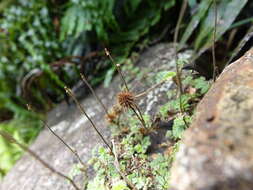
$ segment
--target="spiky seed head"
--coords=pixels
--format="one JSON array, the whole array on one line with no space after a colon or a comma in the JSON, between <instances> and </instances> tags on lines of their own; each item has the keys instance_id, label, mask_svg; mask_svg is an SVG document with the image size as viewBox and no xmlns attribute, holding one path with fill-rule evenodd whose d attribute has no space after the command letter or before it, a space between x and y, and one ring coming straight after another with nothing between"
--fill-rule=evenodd
<instances>
[{"instance_id":1,"label":"spiky seed head","mask_svg":"<svg viewBox=\"0 0 253 190\"><path fill-rule=\"evenodd\" d=\"M115 105L109 110L108 115L107 113L105 117L106 119L109 123L114 123L117 118L122 112L123 111L121 106L118 104Z\"/></svg>"},{"instance_id":2,"label":"spiky seed head","mask_svg":"<svg viewBox=\"0 0 253 190\"><path fill-rule=\"evenodd\" d=\"M120 92L117 97L118 99L118 101L119 105L123 107L124 108L129 108L134 107L135 103L135 98L134 94L128 91L122 91L124 92Z\"/></svg>"}]
</instances>

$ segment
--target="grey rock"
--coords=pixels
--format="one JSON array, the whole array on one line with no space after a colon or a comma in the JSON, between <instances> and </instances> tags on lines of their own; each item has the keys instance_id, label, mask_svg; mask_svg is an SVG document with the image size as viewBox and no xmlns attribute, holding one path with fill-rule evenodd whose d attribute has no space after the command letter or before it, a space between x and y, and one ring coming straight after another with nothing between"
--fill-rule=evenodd
<instances>
[{"instance_id":1,"label":"grey rock","mask_svg":"<svg viewBox=\"0 0 253 190\"><path fill-rule=\"evenodd\" d=\"M79 111L73 103L69 107L66 103L62 103L48 114L48 122L52 129L77 151L81 156L83 162L87 162L92 157L92 149L103 144L85 117L81 115ZM0 186L0 190L68 190L73 189L71 185L63 179L51 173L29 155L25 154L5 177ZM160 44L146 50L140 57L137 63L144 77L139 79L134 76L130 80L130 88L136 93L141 92L150 87L153 83L151 79L154 78L157 72L167 70L175 70L175 61L173 61L173 49L171 44ZM68 174L77 160L62 143L46 130L42 130L35 142L30 146L42 159L47 161L52 166L63 173ZM143 112L155 115L158 107L168 101L166 94L167 91L175 87L172 81L168 81L148 94L140 100L139 104ZM90 95L80 101L86 110L88 114L108 141L110 137L110 131L104 118L104 111L92 96ZM108 108L115 103L115 98L118 92L121 82L119 77L115 77L109 88L105 88L101 85L96 90L97 94ZM75 176L74 180L80 188L83 182L82 176ZM187 51L178 55L186 59L190 57L192 51ZM89 170L89 176L92 176L92 170ZM126 72L123 75L128 76Z\"/></svg>"}]
</instances>

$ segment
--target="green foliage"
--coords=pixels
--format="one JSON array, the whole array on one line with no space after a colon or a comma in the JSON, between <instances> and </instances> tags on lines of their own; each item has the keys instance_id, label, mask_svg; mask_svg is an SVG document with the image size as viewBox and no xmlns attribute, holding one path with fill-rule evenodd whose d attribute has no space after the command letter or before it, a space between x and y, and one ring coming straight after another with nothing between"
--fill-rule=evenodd
<instances>
[{"instance_id":1,"label":"green foliage","mask_svg":"<svg viewBox=\"0 0 253 190\"><path fill-rule=\"evenodd\" d=\"M116 180L112 185L112 190L130 190L127 186L126 182L122 180Z\"/></svg>"},{"instance_id":2,"label":"green foliage","mask_svg":"<svg viewBox=\"0 0 253 190\"><path fill-rule=\"evenodd\" d=\"M124 138L122 140L119 146L121 151L123 151L121 156L120 163L121 168L125 173L132 168L132 172L128 173L126 177L134 184L137 189L150 188L163 189L169 187L169 172L168 172L171 162L171 158L163 155L158 155L156 159L151 160L147 159L146 152L147 148L150 146L150 142L149 138L143 137L140 133L134 132L135 130L134 128L133 131ZM108 188L113 189L130 189L126 186L126 182L121 180L119 175L116 169L115 170L114 160L112 156L101 147L98 152L95 156L91 161L96 171L96 176L94 180L90 181L88 185L88 189L93 189L91 188L98 187L104 189ZM142 167L137 168L140 163ZM133 161L133 157L136 163L132 163ZM149 176L153 176L152 178Z\"/></svg>"},{"instance_id":3,"label":"green foliage","mask_svg":"<svg viewBox=\"0 0 253 190\"><path fill-rule=\"evenodd\" d=\"M172 137L176 139L181 139L182 137L183 132L184 132L187 127L185 123L191 123L191 118L188 116L179 116L175 118L172 129Z\"/></svg>"},{"instance_id":4,"label":"green foliage","mask_svg":"<svg viewBox=\"0 0 253 190\"><path fill-rule=\"evenodd\" d=\"M130 130L127 134L123 135L119 133L114 133L114 138L116 139L120 138L116 145L115 149L116 148L121 169L126 176L134 185L138 189L142 189L147 188L163 190L169 187L169 173L168 171L171 165L171 156L167 156L160 154L156 155L155 159L148 158L147 151L151 144L149 136L143 135L140 131L140 125L138 120L131 117L129 117L130 111L127 115L127 120L124 120L124 124L129 125ZM108 152L101 146L98 150L94 148L94 157L90 160L90 164L92 164L96 172L96 176L93 180L89 182L88 189L96 188L107 189L117 189L128 190L126 182L122 180L114 164L115 163L114 156ZM150 124L147 117L146 120L149 126ZM118 129L119 131L122 129Z\"/></svg>"},{"instance_id":5,"label":"green foliage","mask_svg":"<svg viewBox=\"0 0 253 190\"><path fill-rule=\"evenodd\" d=\"M50 11L47 2L42 0L34 1L20 0L9 4L9 7L4 9L2 17L0 19L0 28L6 32L1 33L0 40L1 44L0 49L0 113L4 113L0 120L0 128L9 132L17 138L20 142L29 143L35 138L41 125L38 121L38 116L29 113L24 106L26 102L21 97L21 89L22 91L21 81L26 74L32 70L36 71L36 69L43 70L46 74L45 78L49 78L59 85L59 82L57 78L52 72L48 66L47 63L63 55L60 50L60 46L56 36L50 16ZM1 138L0 139L1 142L0 149L1 154L0 159L0 167L5 173L20 156L22 151L16 146L11 145ZM41 104L45 103L40 93L33 89L30 89L34 92L33 96L37 97L37 101Z\"/></svg>"},{"instance_id":6,"label":"green foliage","mask_svg":"<svg viewBox=\"0 0 253 190\"><path fill-rule=\"evenodd\" d=\"M118 25L114 17L113 12L114 0L88 0L84 1L80 0L69 0L68 7L66 11L62 20L61 29L61 40L65 40L67 36L78 37L82 33L88 31L95 31L99 39L105 41L103 42L108 42L108 37L107 30L111 29L112 30L118 30Z\"/></svg>"},{"instance_id":7,"label":"green foliage","mask_svg":"<svg viewBox=\"0 0 253 190\"><path fill-rule=\"evenodd\" d=\"M151 0L147 1L141 0L127 0L123 1L105 0L89 0L85 1L79 0L71 0L68 4L61 23L61 38L63 41L67 37L77 37L81 35L85 37L83 39L85 43L89 40L97 40L101 43L111 48L112 52L118 56L127 56L130 52L131 49L140 39L142 37L148 33L151 27L158 23L161 18L162 12L171 8L175 5L175 0L165 1L159 1ZM88 32L95 34L91 38Z\"/></svg>"},{"instance_id":8,"label":"green foliage","mask_svg":"<svg viewBox=\"0 0 253 190\"><path fill-rule=\"evenodd\" d=\"M188 76L183 80L183 84L187 86L191 86L196 89L197 89L197 91L195 95L197 96L201 96L207 92L209 90L210 86L210 82L206 81L204 77L200 77L193 79L193 77L192 76Z\"/></svg>"},{"instance_id":9,"label":"green foliage","mask_svg":"<svg viewBox=\"0 0 253 190\"><path fill-rule=\"evenodd\" d=\"M191 116L187 115L183 116L181 113L180 103L181 101L181 106L184 111L192 113L194 109L194 107L191 103L200 98L209 90L210 86L209 82L204 79L204 77L200 77L194 78L191 76L187 76L187 77L183 79L182 83L183 83L184 88L191 88L197 90L192 94L188 93L184 93L182 96L172 100L165 104L165 105L161 106L159 111L162 117L162 118L166 119L168 117L168 113L172 113L176 114L175 117L172 128L172 131L168 131L166 135L168 138L175 139L181 139L183 133L187 127L186 123L187 124L191 123ZM174 92L172 91L168 93L168 98L170 99L174 97L176 97Z\"/></svg>"},{"instance_id":10,"label":"green foliage","mask_svg":"<svg viewBox=\"0 0 253 190\"><path fill-rule=\"evenodd\" d=\"M29 118L23 118L13 119L13 120L9 122L5 122L0 124L0 129L2 129L6 131L10 134L19 142L27 144L31 143L34 140L38 133L41 127L41 123L38 122L38 117L31 114ZM1 137L0 138L0 170L1 168L0 176L0 180L6 173L20 157L22 155L23 151L21 148L14 144L11 144L6 141Z\"/></svg>"},{"instance_id":11,"label":"green foliage","mask_svg":"<svg viewBox=\"0 0 253 190\"><path fill-rule=\"evenodd\" d=\"M151 160L150 165L152 169L156 174L155 175L155 179L154 181L157 185L157 189L168 189L169 187L169 179L170 175L169 168L169 163L171 163L171 161L172 155L168 156L165 156L161 154L158 154L156 158L152 161Z\"/></svg>"},{"instance_id":12,"label":"green foliage","mask_svg":"<svg viewBox=\"0 0 253 190\"><path fill-rule=\"evenodd\" d=\"M23 87L20 82L29 71L36 69L43 70L46 74L45 77L49 78L57 84L61 84L58 78L52 72L47 64L49 62L56 59L58 57L62 56L59 43L56 37L50 16L48 5L45 1L19 1L4 11L2 20L0 18L0 27L6 31L6 35L2 38L2 44L0 54L0 100L1 102L0 109L4 108L11 111L15 114L22 113L22 108L23 100L19 98ZM37 95L37 101L43 101L39 103L46 103Z\"/></svg>"},{"instance_id":13,"label":"green foliage","mask_svg":"<svg viewBox=\"0 0 253 190\"><path fill-rule=\"evenodd\" d=\"M142 0L143 1L137 0L127 0L125 4L124 11L125 9L123 16L126 17L124 25L120 25L120 32L110 35L110 46L115 47L114 53L121 55L128 54L129 51L137 41L139 41L141 37L148 33L151 27L155 25L160 20L163 10L167 10L175 5L175 0L166 1L162 1L150 0L146 1Z\"/></svg>"},{"instance_id":14,"label":"green foliage","mask_svg":"<svg viewBox=\"0 0 253 190\"><path fill-rule=\"evenodd\" d=\"M176 72L170 71L160 71L162 72L158 72L156 75L156 83L158 83L162 81L164 81L175 76L176 76Z\"/></svg>"},{"instance_id":15,"label":"green foliage","mask_svg":"<svg viewBox=\"0 0 253 190\"><path fill-rule=\"evenodd\" d=\"M8 131L12 134L21 142L29 144L37 135L41 125L38 121L38 116L28 113L25 108L26 100L20 96L25 94L21 81L29 74L33 77L42 72L36 79L36 84L29 80L30 85L26 92L30 95L28 99L43 111L49 108L48 102L43 92L47 91L56 96L58 101L63 98L62 89L64 82L76 81L78 71L76 67L63 67L62 72L64 81L61 81L56 73L52 71L49 63L68 55L75 55L82 56L93 50L91 46L95 44L101 47L108 46L116 60L132 69L132 75L141 78L142 74L139 69L134 67L130 60L125 59L136 45L141 49L147 45L148 34L161 20L163 14L175 6L176 0L100 0L71 0L53 4L53 1L36 0L7 0L0 3L1 16L0 21L0 112L0 128ZM183 33L180 43L185 44L192 36L195 50L200 51L209 47L212 43L212 36L214 24L214 13L213 0L199 1L189 0L190 10L197 9ZM232 24L248 0L226 0L217 2L218 16L217 39L221 38L224 33L230 29ZM149 144L149 139L139 134L137 126L138 122L134 119L130 122L132 134L125 137L123 147L130 146L126 158L136 153L143 156ZM0 138L0 173L4 174L20 156L21 150L16 146L12 146ZM184 85L189 85L196 89L196 94L184 94L181 98L182 106L185 111L190 111L192 106L190 102L206 93L209 87L208 83L202 78L193 79L189 78L184 80ZM179 98L164 105L160 110L164 119L168 116L168 111L180 112ZM115 70L114 66L109 66L107 71L92 79L93 84L104 79L105 86L109 85ZM182 123L182 119L178 118L173 127L172 135L176 138L180 138L185 127ZM175 76L174 72L163 71L158 73L156 79L157 83ZM125 184L117 175L112 183L114 189L124 188ZM139 187L143 187L143 176L129 176ZM95 179L97 187L90 184L90 188L105 189L104 181ZM150 124L150 119L146 115L145 121ZM161 184L163 179L156 180ZM174 23L170 19L169 24ZM138 45L141 41L145 42Z\"/></svg>"},{"instance_id":16,"label":"green foliage","mask_svg":"<svg viewBox=\"0 0 253 190\"><path fill-rule=\"evenodd\" d=\"M180 42L180 43L184 44L190 37L197 28L199 25L200 27L194 41L194 47L196 51L200 51L205 50L212 45L214 27L215 15L215 10L213 0L204 0L206 1L201 1L196 12L193 16L190 22L185 30ZM220 38L229 28L232 24L242 9L246 4L249 0L224 0L222 1L217 1L217 20L221 22L217 22L217 29L216 40Z\"/></svg>"}]
</instances>

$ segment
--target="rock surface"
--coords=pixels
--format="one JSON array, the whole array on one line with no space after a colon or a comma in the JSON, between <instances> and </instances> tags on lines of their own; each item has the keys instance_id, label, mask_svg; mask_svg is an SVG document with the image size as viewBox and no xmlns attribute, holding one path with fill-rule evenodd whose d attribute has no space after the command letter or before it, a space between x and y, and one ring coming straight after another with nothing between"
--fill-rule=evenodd
<instances>
[{"instance_id":1,"label":"rock surface","mask_svg":"<svg viewBox=\"0 0 253 190\"><path fill-rule=\"evenodd\" d=\"M171 172L173 190L253 190L253 48L241 58L226 68L218 79L197 107L196 117L191 126L184 135L183 141L181 145Z\"/></svg>"},{"instance_id":2,"label":"rock surface","mask_svg":"<svg viewBox=\"0 0 253 190\"><path fill-rule=\"evenodd\" d=\"M101 141L85 117L81 115L75 105L67 106L64 102L49 114L48 122L52 129L73 147L77 150L84 162L87 162L91 157L92 148L102 144ZM0 185L1 190L70 190L73 188L66 181L51 173L39 163L33 159L30 155L25 154L8 174ZM160 44L146 50L140 57L138 64L140 71L141 77L134 76L124 73L131 78L130 87L136 92L141 92L148 88L152 85L152 80L156 75L157 72L167 70L175 70L175 61L172 61L173 49L171 44ZM52 166L65 174L69 174L72 167L77 161L73 155L63 146L61 142L52 135L47 130L43 130L30 148L38 154ZM143 111L152 115L157 111L157 107L168 101L166 94L168 90L175 87L172 81L168 81L153 91L149 92L139 103ZM106 123L104 120L104 113L100 106L92 96L89 96L80 102L84 107L91 118L96 124L103 135L109 140L110 133L110 129L106 127ZM113 105L115 97L119 90L119 84L121 84L119 77L115 77L109 88L100 87L95 90L97 94L108 107ZM81 176L76 176L74 180L80 188L83 182ZM187 51L178 55L180 57L189 58L192 51Z\"/></svg>"}]
</instances>

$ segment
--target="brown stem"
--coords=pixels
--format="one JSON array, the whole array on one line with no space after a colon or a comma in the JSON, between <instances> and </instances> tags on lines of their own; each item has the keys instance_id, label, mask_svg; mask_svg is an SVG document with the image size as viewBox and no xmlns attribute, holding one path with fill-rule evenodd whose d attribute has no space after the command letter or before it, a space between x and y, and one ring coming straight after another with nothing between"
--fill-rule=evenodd
<instances>
[{"instance_id":1,"label":"brown stem","mask_svg":"<svg viewBox=\"0 0 253 190\"><path fill-rule=\"evenodd\" d=\"M183 91L181 79L181 73L179 69L178 60L178 49L177 44L179 32L180 26L184 15L187 7L187 2L189 1L185 0L184 1L180 11L179 18L177 22L177 23L174 35L174 46L175 54L176 70L176 76L178 84L179 92L180 90L180 95L184 94L183 93Z\"/></svg>"},{"instance_id":2,"label":"brown stem","mask_svg":"<svg viewBox=\"0 0 253 190\"><path fill-rule=\"evenodd\" d=\"M164 80L160 82L147 89L147 90L135 96L135 98L138 98L143 96L147 94L159 86L166 82L166 80Z\"/></svg>"},{"instance_id":3,"label":"brown stem","mask_svg":"<svg viewBox=\"0 0 253 190\"><path fill-rule=\"evenodd\" d=\"M43 160L34 152L26 146L20 143L9 134L6 132L2 130L0 130L0 135L5 139L11 143L13 143L17 145L22 149L30 154L33 158L41 163L44 167L48 169L53 173L63 178L71 183L73 187L77 190L81 190L75 183L72 179L67 176L56 170L46 162Z\"/></svg>"},{"instance_id":4,"label":"brown stem","mask_svg":"<svg viewBox=\"0 0 253 190\"><path fill-rule=\"evenodd\" d=\"M188 1L186 0L184 0L183 4L180 11L179 16L176 27L174 35L174 47L175 53L176 71L176 77L178 85L179 93L179 98L180 110L183 115L184 111L182 104L182 100L183 90L181 78L181 71L179 70L178 59L178 48L177 44L179 32L179 29L183 18L186 10ZM189 127L188 123L183 119L186 126Z\"/></svg>"},{"instance_id":5,"label":"brown stem","mask_svg":"<svg viewBox=\"0 0 253 190\"><path fill-rule=\"evenodd\" d=\"M60 136L55 133L43 119L40 119L41 121L51 133L67 147L76 157L85 169L86 167L86 166L82 160L80 156L77 152L77 151L70 147ZM34 112L31 106L32 105L27 104L28 111L29 110L31 111Z\"/></svg>"},{"instance_id":6,"label":"brown stem","mask_svg":"<svg viewBox=\"0 0 253 190\"><path fill-rule=\"evenodd\" d=\"M147 129L145 121L143 117L142 113L137 105L135 105L135 109L136 109L142 121L145 128Z\"/></svg>"},{"instance_id":7,"label":"brown stem","mask_svg":"<svg viewBox=\"0 0 253 190\"><path fill-rule=\"evenodd\" d=\"M124 84L127 91L129 91L129 89L125 80L122 71L121 73L120 65L115 63L115 62L110 53L107 49L108 48L105 48L105 52L106 54L112 62L116 68L121 77L122 80Z\"/></svg>"},{"instance_id":8,"label":"brown stem","mask_svg":"<svg viewBox=\"0 0 253 190\"><path fill-rule=\"evenodd\" d=\"M104 105L102 101L97 95L87 80L84 75L80 73L81 78L82 80L88 87L92 93L93 95L103 108L106 114L108 115L109 114L107 109L105 105Z\"/></svg>"},{"instance_id":9,"label":"brown stem","mask_svg":"<svg viewBox=\"0 0 253 190\"><path fill-rule=\"evenodd\" d=\"M134 108L133 106L130 106L131 109L135 114L143 126L144 128L148 130L146 126L145 122L141 114L140 113L140 112L137 106L135 104ZM139 114L137 112L138 110Z\"/></svg>"},{"instance_id":10,"label":"brown stem","mask_svg":"<svg viewBox=\"0 0 253 190\"><path fill-rule=\"evenodd\" d=\"M95 130L105 144L110 150L112 154L113 152L111 146L109 145L103 136L99 131L96 126L88 115L85 111L84 109L76 98L71 90L72 89L70 89L66 87L64 87L65 90L67 94L69 94L74 101L78 107L81 113L84 114L89 121L92 125Z\"/></svg>"},{"instance_id":11,"label":"brown stem","mask_svg":"<svg viewBox=\"0 0 253 190\"><path fill-rule=\"evenodd\" d=\"M82 160L80 156L77 152L77 151L72 148L59 136L53 131L45 121L41 120L51 133L56 137L70 150L76 157L85 169L87 167Z\"/></svg>"}]
</instances>

